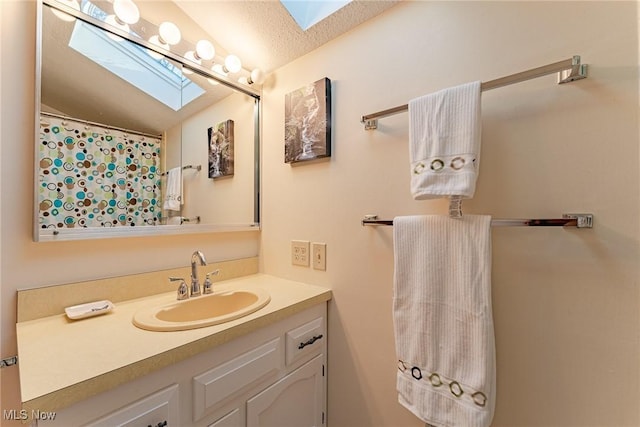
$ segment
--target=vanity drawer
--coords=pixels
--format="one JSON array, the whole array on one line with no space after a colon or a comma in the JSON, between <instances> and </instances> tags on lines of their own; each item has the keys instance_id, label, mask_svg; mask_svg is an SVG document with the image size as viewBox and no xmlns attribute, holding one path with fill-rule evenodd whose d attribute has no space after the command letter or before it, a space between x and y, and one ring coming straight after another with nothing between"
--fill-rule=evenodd
<instances>
[{"instance_id":1,"label":"vanity drawer","mask_svg":"<svg viewBox=\"0 0 640 427\"><path fill-rule=\"evenodd\" d=\"M143 398L137 401L88 424L88 427L130 426L137 425L159 425L165 423L169 426L177 425L179 421L179 387L176 383L166 388Z\"/></svg>"},{"instance_id":2,"label":"vanity drawer","mask_svg":"<svg viewBox=\"0 0 640 427\"><path fill-rule=\"evenodd\" d=\"M207 411L253 383L261 381L272 374L276 374L282 366L282 351L281 338L276 338L254 349L240 355L224 363L193 378L194 420L200 419Z\"/></svg>"},{"instance_id":3,"label":"vanity drawer","mask_svg":"<svg viewBox=\"0 0 640 427\"><path fill-rule=\"evenodd\" d=\"M304 357L316 354L320 352L326 339L325 327L323 318L318 318L314 320L287 332L285 337L286 359L286 364L289 365Z\"/></svg>"}]
</instances>

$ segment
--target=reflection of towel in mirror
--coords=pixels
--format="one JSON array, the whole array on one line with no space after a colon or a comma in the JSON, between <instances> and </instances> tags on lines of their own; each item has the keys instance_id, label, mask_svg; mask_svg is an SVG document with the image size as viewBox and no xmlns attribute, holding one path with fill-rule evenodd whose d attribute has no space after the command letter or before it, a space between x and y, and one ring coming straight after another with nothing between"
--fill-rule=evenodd
<instances>
[{"instance_id":1,"label":"reflection of towel in mirror","mask_svg":"<svg viewBox=\"0 0 640 427\"><path fill-rule=\"evenodd\" d=\"M180 211L182 202L182 195L181 197L182 190L181 167L176 167L171 169L167 172L167 176L164 200L163 208L167 210Z\"/></svg>"}]
</instances>

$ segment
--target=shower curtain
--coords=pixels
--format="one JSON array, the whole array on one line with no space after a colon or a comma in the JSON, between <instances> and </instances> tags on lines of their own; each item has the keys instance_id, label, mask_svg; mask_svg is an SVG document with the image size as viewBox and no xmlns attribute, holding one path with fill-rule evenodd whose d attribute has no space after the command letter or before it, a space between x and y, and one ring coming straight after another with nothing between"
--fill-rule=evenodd
<instances>
[{"instance_id":1,"label":"shower curtain","mask_svg":"<svg viewBox=\"0 0 640 427\"><path fill-rule=\"evenodd\" d=\"M67 118L63 118L42 114L40 124L40 134L38 183L39 222L40 228L71 228L160 225L161 209L159 172L161 139L112 129Z\"/></svg>"}]
</instances>

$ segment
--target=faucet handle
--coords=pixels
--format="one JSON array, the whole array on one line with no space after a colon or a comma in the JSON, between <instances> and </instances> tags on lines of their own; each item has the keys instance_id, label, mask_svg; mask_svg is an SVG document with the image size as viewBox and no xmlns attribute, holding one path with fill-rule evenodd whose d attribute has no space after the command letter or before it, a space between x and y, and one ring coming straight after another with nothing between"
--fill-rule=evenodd
<instances>
[{"instance_id":1,"label":"faucet handle","mask_svg":"<svg viewBox=\"0 0 640 427\"><path fill-rule=\"evenodd\" d=\"M179 281L181 282L178 288L177 293L177 299L180 300L188 299L189 297L189 291L187 286L183 278L179 277L169 277L170 282Z\"/></svg>"},{"instance_id":2,"label":"faucet handle","mask_svg":"<svg viewBox=\"0 0 640 427\"><path fill-rule=\"evenodd\" d=\"M212 285L213 287L213 285L211 281L210 276L214 275L214 276L219 274L220 270L218 269L216 270L208 273L207 272L205 281L203 285L203 293L205 294L209 294L213 293Z\"/></svg>"}]
</instances>

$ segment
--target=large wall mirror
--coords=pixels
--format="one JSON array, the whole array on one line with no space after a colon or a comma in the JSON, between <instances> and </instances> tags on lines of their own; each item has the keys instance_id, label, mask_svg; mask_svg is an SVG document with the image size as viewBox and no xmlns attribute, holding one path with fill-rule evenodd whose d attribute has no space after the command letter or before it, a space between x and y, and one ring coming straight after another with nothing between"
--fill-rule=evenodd
<instances>
[{"instance_id":1,"label":"large wall mirror","mask_svg":"<svg viewBox=\"0 0 640 427\"><path fill-rule=\"evenodd\" d=\"M212 69L183 59L185 48L166 50L145 40L157 27L142 19L137 31L147 33L143 39L103 24L112 13L112 2L102 0L80 0L80 13L51 0L39 3L39 31L37 87L36 142L34 240L42 241L202 232L259 230L259 135L260 92L254 87L237 83L238 76L217 75Z\"/></svg>"}]
</instances>

